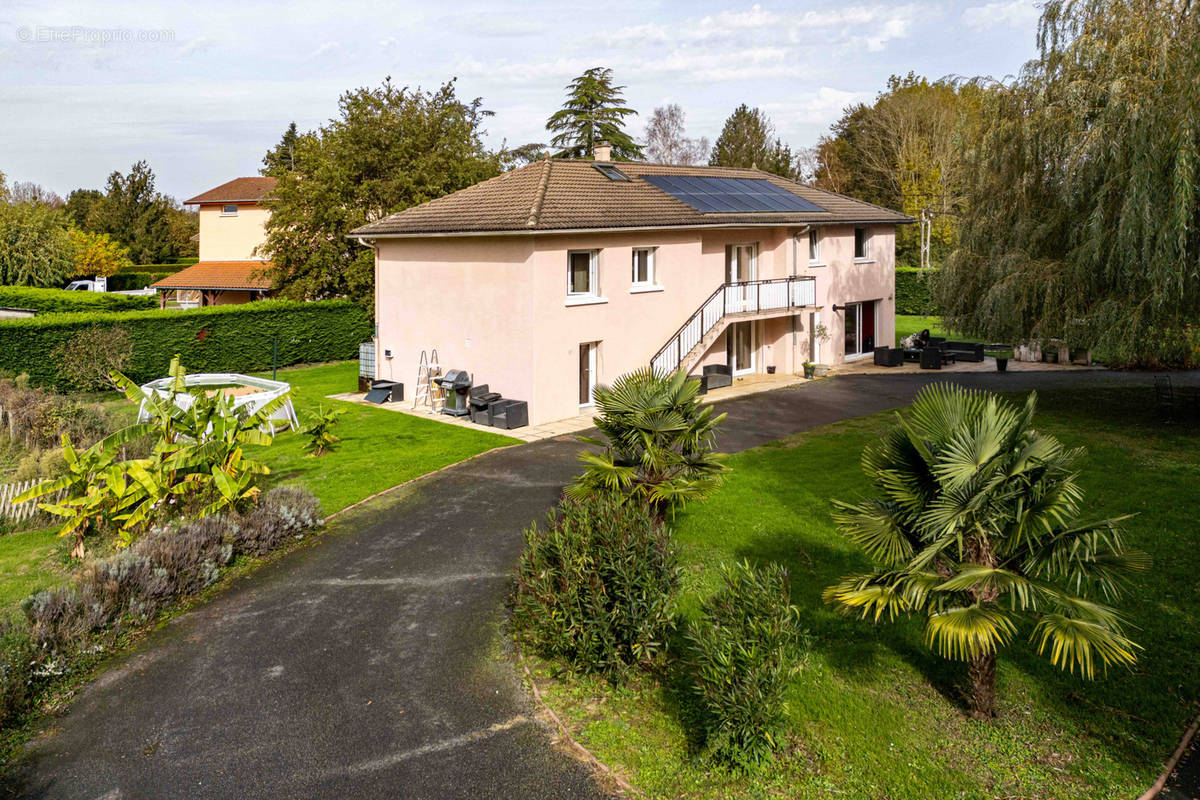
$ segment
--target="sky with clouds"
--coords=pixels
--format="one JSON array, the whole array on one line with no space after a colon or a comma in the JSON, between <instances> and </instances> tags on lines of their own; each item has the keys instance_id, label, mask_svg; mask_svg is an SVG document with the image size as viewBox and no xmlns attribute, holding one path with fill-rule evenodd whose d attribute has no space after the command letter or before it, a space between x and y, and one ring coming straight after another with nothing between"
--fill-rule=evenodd
<instances>
[{"instance_id":1,"label":"sky with clouds","mask_svg":"<svg viewBox=\"0 0 1200 800\"><path fill-rule=\"evenodd\" d=\"M349 88L377 84L388 74L397 83L430 88L457 76L460 97L480 97L495 116L487 120L489 146L546 140L545 119L561 104L564 84L589 66L612 67L630 105L643 113L629 125L637 135L654 106L675 102L687 111L688 135L715 138L731 109L744 102L767 110L782 138L794 147L811 146L848 104L873 98L892 73L1008 77L1034 54L1038 10L1033 0L915 0L908 2L809 0L802 2L633 2L415 3L374 0L300 0L284 4L229 0L180 3L3 0L0 4L0 170L11 180L33 180L66 195L73 187L102 187L107 174L145 157L158 175L160 190L183 199L238 175L253 175L290 120L310 130L336 114L338 94Z\"/></svg>"}]
</instances>

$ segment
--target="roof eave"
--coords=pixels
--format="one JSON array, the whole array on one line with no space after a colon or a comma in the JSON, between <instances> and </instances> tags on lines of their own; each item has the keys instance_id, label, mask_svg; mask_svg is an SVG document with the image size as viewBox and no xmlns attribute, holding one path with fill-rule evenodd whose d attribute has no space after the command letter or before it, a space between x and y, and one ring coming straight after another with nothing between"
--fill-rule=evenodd
<instances>
[{"instance_id":1,"label":"roof eave","mask_svg":"<svg viewBox=\"0 0 1200 800\"><path fill-rule=\"evenodd\" d=\"M692 223L652 226L643 225L599 227L512 229L497 229L472 231L369 232L358 229L347 234L347 238L368 240L390 238L441 238L475 236L518 236L592 233L745 228L772 228L783 227L878 224L898 225L915 223L915 219L908 217L901 219L885 219L875 218L824 220L785 220L754 222Z\"/></svg>"},{"instance_id":2,"label":"roof eave","mask_svg":"<svg viewBox=\"0 0 1200 800\"><path fill-rule=\"evenodd\" d=\"M230 286L198 285L164 285L152 284L149 288L165 291L186 290L236 291L273 291L271 286L260 287Z\"/></svg>"}]
</instances>

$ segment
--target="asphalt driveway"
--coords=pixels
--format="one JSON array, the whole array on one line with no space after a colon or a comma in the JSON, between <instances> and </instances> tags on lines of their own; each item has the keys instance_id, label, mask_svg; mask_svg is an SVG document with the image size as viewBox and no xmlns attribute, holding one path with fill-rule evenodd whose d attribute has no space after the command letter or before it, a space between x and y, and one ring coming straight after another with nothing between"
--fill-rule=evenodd
<instances>
[{"instance_id":1,"label":"asphalt driveway","mask_svg":"<svg viewBox=\"0 0 1200 800\"><path fill-rule=\"evenodd\" d=\"M525 526L550 508L577 469L578 443L547 441L487 454L371 503L339 519L321 539L240 581L211 602L175 619L83 690L64 715L48 721L14 773L10 791L20 796L56 798L238 797L243 798L595 798L604 796L586 767L554 749L503 649L504 599ZM940 377L987 388L1025 389L1100 383L1149 382L1148 376L1087 372L849 376L729 401L720 447L734 452L816 426L907 404L922 384Z\"/></svg>"}]
</instances>

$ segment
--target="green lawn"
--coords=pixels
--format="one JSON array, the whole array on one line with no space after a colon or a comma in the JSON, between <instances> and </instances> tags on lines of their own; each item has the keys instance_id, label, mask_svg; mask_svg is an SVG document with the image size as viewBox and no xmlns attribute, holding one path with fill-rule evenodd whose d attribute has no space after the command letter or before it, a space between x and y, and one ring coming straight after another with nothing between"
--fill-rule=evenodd
<instances>
[{"instance_id":1,"label":"green lawn","mask_svg":"<svg viewBox=\"0 0 1200 800\"><path fill-rule=\"evenodd\" d=\"M293 402L303 424L304 415L321 405L346 409L333 432L342 439L334 451L319 458L307 457L302 450L303 437L290 432L281 433L260 457L271 467L270 484L301 484L319 498L326 513L332 513L377 492L499 446L515 444L518 440L481 429L463 428L392 411L324 399L329 395L356 390L357 362L338 363L279 370L277 378L293 384Z\"/></svg>"},{"instance_id":2,"label":"green lawn","mask_svg":"<svg viewBox=\"0 0 1200 800\"><path fill-rule=\"evenodd\" d=\"M356 389L357 362L339 362L279 370L278 377L293 384L293 402L300 416L322 404L346 409L334 431L342 440L335 450L317 459L305 456L302 435L289 431L280 433L269 447L251 449L272 469L266 485L301 485L318 497L326 514L333 513L375 493L491 449L518 441L492 432L453 426L401 413L324 399L328 395ZM13 610L22 598L65 578L66 572L52 528L0 536L0 614ZM133 423L137 409L114 393L86 397L116 411L121 423Z\"/></svg>"},{"instance_id":3,"label":"green lawn","mask_svg":"<svg viewBox=\"0 0 1200 800\"><path fill-rule=\"evenodd\" d=\"M780 562L790 570L793 598L812 637L807 666L789 690L791 740L787 754L760 776L737 776L714 770L695 759L679 715L687 696L646 678L616 692L589 680L543 680L550 704L570 721L582 743L652 797L928 798L1133 798L1151 784L1193 714L1200 681L1194 658L1200 647L1200 553L1194 544L1200 532L1193 505L1200 474L1197 428L1161 427L1154 418L1149 390L1056 391L1042 396L1039 426L1071 444L1089 447L1081 479L1090 515L1138 514L1128 522L1131 539L1155 560L1119 604L1134 625L1133 636L1145 649L1135 670L1118 670L1091 684L1056 671L1027 646L1028 627L1001 659L1002 716L996 723L967 720L954 697L961 668L936 658L922 645L918 621L878 625L836 614L819 599L823 588L868 563L832 529L829 497L854 499L870 488L859 466L859 454L893 419L888 413L837 424L731 457L729 481L713 499L691 507L677 522L677 534L686 568L684 610L694 610L699 598L716 588L716 564L733 559Z\"/></svg>"},{"instance_id":4,"label":"green lawn","mask_svg":"<svg viewBox=\"0 0 1200 800\"><path fill-rule=\"evenodd\" d=\"M941 318L934 316L896 315L895 322L896 346L899 346L900 341L904 338L925 329L930 329L930 335L949 338L941 326Z\"/></svg>"},{"instance_id":5,"label":"green lawn","mask_svg":"<svg viewBox=\"0 0 1200 800\"><path fill-rule=\"evenodd\" d=\"M61 549L53 529L16 532L0 537L0 616L16 608L23 599L40 590L63 580L66 573L62 562Z\"/></svg>"}]
</instances>

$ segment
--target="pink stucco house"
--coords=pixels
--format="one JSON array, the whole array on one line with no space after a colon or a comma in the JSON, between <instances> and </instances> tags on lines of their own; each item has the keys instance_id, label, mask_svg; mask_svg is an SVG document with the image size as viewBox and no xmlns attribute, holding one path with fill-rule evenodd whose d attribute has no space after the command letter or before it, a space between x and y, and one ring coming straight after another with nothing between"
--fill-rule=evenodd
<instances>
[{"instance_id":1,"label":"pink stucco house","mask_svg":"<svg viewBox=\"0 0 1200 800\"><path fill-rule=\"evenodd\" d=\"M769 370L798 374L806 361L832 364L869 355L876 343L891 344L894 336L894 226L913 221L901 213L802 185L758 170L609 162L599 146L596 161L544 160L363 226L350 234L375 251L376 378L414 383L421 352L437 348L443 368L463 369L507 397L527 400L531 425L577 415L592 403L594 388L640 366L700 373L705 366L726 365L733 377Z\"/></svg>"}]
</instances>

